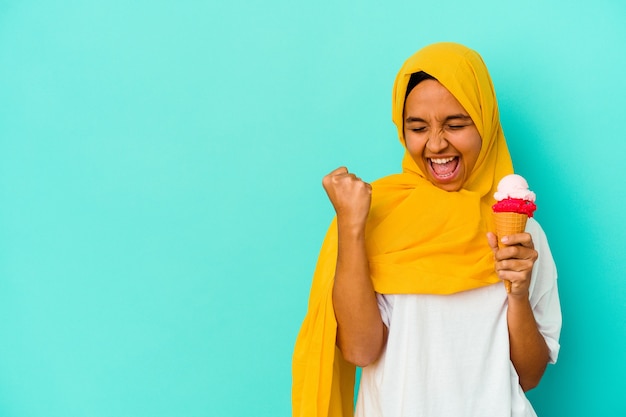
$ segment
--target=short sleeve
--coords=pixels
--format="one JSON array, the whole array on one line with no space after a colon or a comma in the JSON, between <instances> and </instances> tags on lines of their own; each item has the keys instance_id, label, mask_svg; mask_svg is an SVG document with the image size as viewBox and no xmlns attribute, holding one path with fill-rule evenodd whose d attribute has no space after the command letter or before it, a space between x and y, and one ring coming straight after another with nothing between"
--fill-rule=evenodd
<instances>
[{"instance_id":1,"label":"short sleeve","mask_svg":"<svg viewBox=\"0 0 626 417\"><path fill-rule=\"evenodd\" d=\"M383 323L389 328L393 311L393 295L387 295L376 293L377 301Z\"/></svg>"},{"instance_id":2,"label":"short sleeve","mask_svg":"<svg viewBox=\"0 0 626 417\"><path fill-rule=\"evenodd\" d=\"M538 222L532 218L528 220L526 231L531 234L535 248L539 254L533 269L530 288L530 302L540 332L546 341L550 352L550 363L555 363L557 359L560 348L559 342L562 323L562 318L558 291L556 266L549 247L545 233Z\"/></svg>"}]
</instances>

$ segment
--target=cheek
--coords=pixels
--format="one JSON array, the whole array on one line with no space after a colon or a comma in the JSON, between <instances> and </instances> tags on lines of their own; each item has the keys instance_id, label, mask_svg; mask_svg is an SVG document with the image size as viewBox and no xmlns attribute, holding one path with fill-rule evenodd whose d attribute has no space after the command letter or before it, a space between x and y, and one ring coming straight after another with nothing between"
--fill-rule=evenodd
<instances>
[{"instance_id":1,"label":"cheek","mask_svg":"<svg viewBox=\"0 0 626 417\"><path fill-rule=\"evenodd\" d=\"M406 147L409 153L414 157L421 157L424 147L424 143L418 139L409 135L405 135L405 141Z\"/></svg>"},{"instance_id":2,"label":"cheek","mask_svg":"<svg viewBox=\"0 0 626 417\"><path fill-rule=\"evenodd\" d=\"M469 137L464 141L465 145L463 150L464 158L465 159L469 169L473 169L476 162L480 153L482 145L482 141L480 137L476 131L476 134Z\"/></svg>"},{"instance_id":3,"label":"cheek","mask_svg":"<svg viewBox=\"0 0 626 417\"><path fill-rule=\"evenodd\" d=\"M427 167L425 163L423 158L424 146L425 146L423 142L414 138L407 138L405 143L407 151L416 165L423 174L427 174Z\"/></svg>"}]
</instances>

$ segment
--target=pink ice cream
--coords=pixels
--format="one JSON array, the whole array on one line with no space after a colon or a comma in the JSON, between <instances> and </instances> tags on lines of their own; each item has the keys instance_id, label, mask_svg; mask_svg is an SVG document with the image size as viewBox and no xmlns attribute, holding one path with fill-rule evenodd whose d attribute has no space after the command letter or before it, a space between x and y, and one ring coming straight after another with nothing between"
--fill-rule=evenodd
<instances>
[{"instance_id":1,"label":"pink ice cream","mask_svg":"<svg viewBox=\"0 0 626 417\"><path fill-rule=\"evenodd\" d=\"M528 183L522 176L515 174L511 174L502 178L499 183L496 191L493 196L498 202L491 207L495 213L506 212L512 212L526 215L531 218L536 208L535 201L536 197L535 193L529 190Z\"/></svg>"}]
</instances>

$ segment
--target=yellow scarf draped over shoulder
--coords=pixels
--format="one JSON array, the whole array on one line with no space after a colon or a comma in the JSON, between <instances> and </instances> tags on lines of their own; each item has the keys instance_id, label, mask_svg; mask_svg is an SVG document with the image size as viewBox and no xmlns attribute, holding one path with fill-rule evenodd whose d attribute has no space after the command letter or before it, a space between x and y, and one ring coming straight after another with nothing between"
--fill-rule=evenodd
<instances>
[{"instance_id":1,"label":"yellow scarf draped over shoulder","mask_svg":"<svg viewBox=\"0 0 626 417\"><path fill-rule=\"evenodd\" d=\"M467 47L453 43L437 43L421 49L405 62L395 80L392 98L392 119L397 127L400 141L404 146L403 115L406 90L411 73L423 71L434 77L451 92L469 114L482 138L481 150L474 169L461 190L454 192L444 191L431 184L406 151L402 163L402 173L386 177L372 183L372 202L366 228L366 244L372 281L376 292L384 294L451 294L500 282L495 273L492 254L485 237L487 231L492 230L491 207L499 179L514 171L500 123L495 91L487 69L480 55ZM337 324L332 303L332 293L337 253L337 227L333 220L324 240L314 274L307 313L296 341L293 362L292 404L294 417L345 417L353 415L355 367L344 360L336 345Z\"/></svg>"}]
</instances>

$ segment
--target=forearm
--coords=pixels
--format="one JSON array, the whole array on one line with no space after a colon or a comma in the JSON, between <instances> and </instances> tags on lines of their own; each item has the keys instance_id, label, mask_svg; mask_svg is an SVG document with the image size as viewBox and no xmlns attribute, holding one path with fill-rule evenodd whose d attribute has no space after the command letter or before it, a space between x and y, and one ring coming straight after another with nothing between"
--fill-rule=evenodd
<instances>
[{"instance_id":1,"label":"forearm","mask_svg":"<svg viewBox=\"0 0 626 417\"><path fill-rule=\"evenodd\" d=\"M338 324L337 343L345 359L358 366L365 366L375 361L381 353L384 343L386 330L381 318L374 289L370 278L368 261L365 247L364 228L343 224L339 220L338 225L338 254L333 291L333 303Z\"/></svg>"},{"instance_id":2,"label":"forearm","mask_svg":"<svg viewBox=\"0 0 626 417\"><path fill-rule=\"evenodd\" d=\"M544 338L539 331L527 296L510 295L507 318L508 322L510 345L510 352L511 360L518 374L521 387L527 391L537 386L544 372L549 360L549 350Z\"/></svg>"}]
</instances>

